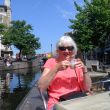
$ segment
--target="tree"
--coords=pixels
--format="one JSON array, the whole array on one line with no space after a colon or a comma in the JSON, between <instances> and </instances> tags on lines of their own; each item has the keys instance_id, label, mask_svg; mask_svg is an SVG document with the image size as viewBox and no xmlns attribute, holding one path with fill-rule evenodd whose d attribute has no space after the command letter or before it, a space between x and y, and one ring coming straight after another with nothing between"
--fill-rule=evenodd
<instances>
[{"instance_id":1,"label":"tree","mask_svg":"<svg viewBox=\"0 0 110 110\"><path fill-rule=\"evenodd\" d=\"M76 19L70 19L70 22L73 24L69 27L74 30L74 33L75 39L77 43L79 48L84 51L84 50L88 51L94 48L98 47L103 48L105 45L106 40L107 40L110 35L110 0L91 0L91 2L88 1L90 0L84 0L84 5L85 6L81 7L75 2L74 3L76 8L78 12L76 16Z\"/></svg>"},{"instance_id":2,"label":"tree","mask_svg":"<svg viewBox=\"0 0 110 110\"><path fill-rule=\"evenodd\" d=\"M24 21L19 21L19 20L17 21L13 21L12 20L11 25L8 29L4 35L2 39L2 43L5 45L11 46L12 45L16 47L16 48L20 50L20 56L21 54L25 55L29 55L35 53L35 50L40 48L40 44L39 39L38 37L35 37L35 35L31 33L33 29L32 30L32 26L26 23L26 21L22 20Z\"/></svg>"},{"instance_id":3,"label":"tree","mask_svg":"<svg viewBox=\"0 0 110 110\"><path fill-rule=\"evenodd\" d=\"M0 23L0 35L3 35L7 28L8 27L4 24Z\"/></svg>"}]
</instances>

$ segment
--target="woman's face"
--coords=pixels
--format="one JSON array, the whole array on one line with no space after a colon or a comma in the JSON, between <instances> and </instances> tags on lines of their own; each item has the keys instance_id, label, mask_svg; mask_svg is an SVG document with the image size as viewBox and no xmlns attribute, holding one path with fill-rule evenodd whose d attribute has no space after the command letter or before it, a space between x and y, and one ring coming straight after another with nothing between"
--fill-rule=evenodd
<instances>
[{"instance_id":1,"label":"woman's face","mask_svg":"<svg viewBox=\"0 0 110 110\"><path fill-rule=\"evenodd\" d=\"M73 58L74 54L74 47L71 45L61 45L63 46L59 46L57 52L59 54L59 58L63 60L70 60L72 56Z\"/></svg>"}]
</instances>

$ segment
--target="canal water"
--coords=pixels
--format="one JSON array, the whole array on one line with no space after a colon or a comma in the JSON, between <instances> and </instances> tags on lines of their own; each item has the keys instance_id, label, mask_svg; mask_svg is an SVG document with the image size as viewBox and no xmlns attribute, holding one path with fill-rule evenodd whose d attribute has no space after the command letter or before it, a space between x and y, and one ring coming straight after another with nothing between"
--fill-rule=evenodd
<instances>
[{"instance_id":1,"label":"canal water","mask_svg":"<svg viewBox=\"0 0 110 110\"><path fill-rule=\"evenodd\" d=\"M18 105L25 96L36 82L39 78L41 74L40 70L35 68L31 69L22 69L11 71L0 72L0 110L15 110Z\"/></svg>"}]
</instances>

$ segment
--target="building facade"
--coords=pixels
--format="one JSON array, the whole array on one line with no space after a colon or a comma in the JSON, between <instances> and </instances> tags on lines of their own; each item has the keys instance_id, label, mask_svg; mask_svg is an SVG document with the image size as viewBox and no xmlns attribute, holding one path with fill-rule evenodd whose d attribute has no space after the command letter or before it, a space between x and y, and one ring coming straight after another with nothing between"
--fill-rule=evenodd
<instances>
[{"instance_id":1,"label":"building facade","mask_svg":"<svg viewBox=\"0 0 110 110\"><path fill-rule=\"evenodd\" d=\"M12 13L11 9L11 5L10 7L11 1L12 0L4 0L4 4L2 5L0 5L0 23L2 24L6 24L4 25L10 26L11 18L11 13L12 15L11 11ZM0 57L4 57L8 55L12 54L12 52L11 48L4 45L2 45L1 41L1 37L4 35L0 35Z\"/></svg>"}]
</instances>

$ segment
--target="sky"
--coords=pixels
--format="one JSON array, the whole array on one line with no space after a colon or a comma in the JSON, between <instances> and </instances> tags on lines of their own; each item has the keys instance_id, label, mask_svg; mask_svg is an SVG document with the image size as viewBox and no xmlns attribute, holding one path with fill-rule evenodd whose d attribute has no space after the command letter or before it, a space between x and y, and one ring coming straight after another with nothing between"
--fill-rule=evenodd
<instances>
[{"instance_id":1,"label":"sky","mask_svg":"<svg viewBox=\"0 0 110 110\"><path fill-rule=\"evenodd\" d=\"M55 49L56 43L61 36L65 34L64 33L72 31L69 27L71 24L69 20L70 19L75 19L75 16L77 12L74 5L73 1L76 1L81 7L83 4L83 0L11 0L12 19L13 20L25 20L27 23L32 25L33 29L32 33L34 33L36 37L38 37L41 39L39 40L41 44L41 49L37 50L36 49L36 53L46 53L51 52L51 48L52 46L52 51L56 50ZM3 4L4 2L4 0L0 0L0 4ZM16 53L18 52L14 47L14 53Z\"/></svg>"}]
</instances>

